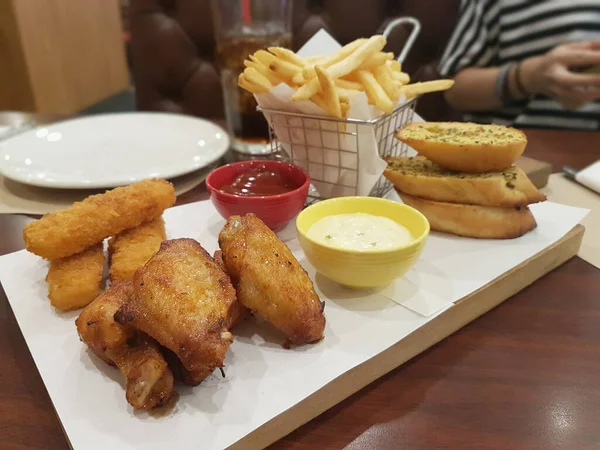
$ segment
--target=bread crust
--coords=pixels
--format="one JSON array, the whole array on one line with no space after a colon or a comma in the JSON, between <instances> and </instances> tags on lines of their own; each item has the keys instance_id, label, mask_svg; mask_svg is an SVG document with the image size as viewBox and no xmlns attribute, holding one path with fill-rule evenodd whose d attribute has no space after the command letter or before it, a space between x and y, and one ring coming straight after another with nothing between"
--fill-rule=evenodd
<instances>
[{"instance_id":1,"label":"bread crust","mask_svg":"<svg viewBox=\"0 0 600 450\"><path fill-rule=\"evenodd\" d=\"M511 207L524 206L534 203L545 201L546 197L536 188L524 172L519 168L514 166L503 172L498 172L475 175L447 171L422 157L409 158L405 157L394 157L387 160L388 166L384 173L385 177L392 182L399 191L417 197L442 202L501 207Z\"/></svg>"},{"instance_id":2,"label":"bread crust","mask_svg":"<svg viewBox=\"0 0 600 450\"><path fill-rule=\"evenodd\" d=\"M534 229L538 225L528 207L504 208L486 206L468 205L438 202L416 197L398 192L404 203L418 210L428 219L432 230L466 237L488 239L509 239L519 237Z\"/></svg>"},{"instance_id":3,"label":"bread crust","mask_svg":"<svg viewBox=\"0 0 600 450\"><path fill-rule=\"evenodd\" d=\"M396 133L396 137L430 160L449 170L471 173L479 173L501 171L511 166L522 154L527 144L526 136L522 131L512 128L496 125L483 125L470 123L450 122L429 122L408 124Z\"/></svg>"}]
</instances>

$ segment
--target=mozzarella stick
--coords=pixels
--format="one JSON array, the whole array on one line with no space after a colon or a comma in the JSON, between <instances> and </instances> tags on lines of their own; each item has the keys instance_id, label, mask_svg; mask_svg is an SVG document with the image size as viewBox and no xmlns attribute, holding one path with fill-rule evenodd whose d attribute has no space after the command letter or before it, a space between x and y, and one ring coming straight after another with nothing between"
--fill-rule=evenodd
<instances>
[{"instance_id":1,"label":"mozzarella stick","mask_svg":"<svg viewBox=\"0 0 600 450\"><path fill-rule=\"evenodd\" d=\"M125 281L132 281L136 270L145 265L148 260L159 250L161 244L166 238L166 234L164 221L161 216L157 218L134 228L125 231L110 239L109 244L109 252L110 258L109 271L112 282Z\"/></svg>"},{"instance_id":2,"label":"mozzarella stick","mask_svg":"<svg viewBox=\"0 0 600 450\"><path fill-rule=\"evenodd\" d=\"M103 275L104 261L103 245L100 243L80 253L61 259L51 261L49 270L46 279L48 286L48 296L53 307L62 310L69 310L83 307L90 303L98 294Z\"/></svg>"},{"instance_id":3,"label":"mozzarella stick","mask_svg":"<svg viewBox=\"0 0 600 450\"><path fill-rule=\"evenodd\" d=\"M27 250L37 255L50 260L62 258L78 253L108 237L118 234L127 229L136 227L161 215L165 209L173 205L175 201L175 195L173 185L165 180L155 179L142 181L128 186L114 189L105 193L91 196L63 210L48 214L36 221L30 223L24 228L23 235Z\"/></svg>"}]
</instances>

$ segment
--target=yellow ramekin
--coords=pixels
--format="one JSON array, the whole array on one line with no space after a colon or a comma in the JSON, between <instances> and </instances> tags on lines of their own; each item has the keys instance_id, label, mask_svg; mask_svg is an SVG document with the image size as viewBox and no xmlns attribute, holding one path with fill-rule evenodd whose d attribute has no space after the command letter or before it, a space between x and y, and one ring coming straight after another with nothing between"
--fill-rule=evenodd
<instances>
[{"instance_id":1,"label":"yellow ramekin","mask_svg":"<svg viewBox=\"0 0 600 450\"><path fill-rule=\"evenodd\" d=\"M372 197L341 197L319 202L310 206L300 213L296 222L299 240L307 259L319 273L340 284L354 288L373 288L386 284L403 275L414 265L423 249L430 230L429 223L423 214L411 207L394 201ZM334 248L311 239L307 234L311 226L321 218L331 215L365 213L389 218L406 227L415 238L412 242L387 249L364 250L364 251Z\"/></svg>"}]
</instances>

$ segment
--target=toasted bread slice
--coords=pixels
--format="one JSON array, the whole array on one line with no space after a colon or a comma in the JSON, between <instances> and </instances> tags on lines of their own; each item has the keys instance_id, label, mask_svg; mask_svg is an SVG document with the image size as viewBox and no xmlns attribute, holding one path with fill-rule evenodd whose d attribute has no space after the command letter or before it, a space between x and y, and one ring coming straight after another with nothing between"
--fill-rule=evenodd
<instances>
[{"instance_id":1,"label":"toasted bread slice","mask_svg":"<svg viewBox=\"0 0 600 450\"><path fill-rule=\"evenodd\" d=\"M513 166L501 172L490 172L482 174L473 174L448 171L423 157L392 157L387 159L388 166L384 173L385 177L391 181L398 190L404 193L426 199L442 202L501 207L516 207L544 201L546 197L538 190L520 168Z\"/></svg>"},{"instance_id":2,"label":"toasted bread slice","mask_svg":"<svg viewBox=\"0 0 600 450\"><path fill-rule=\"evenodd\" d=\"M507 239L519 237L532 230L537 226L536 221L528 207L505 208L437 202L399 193L404 203L416 209L426 216L432 230L443 232L466 237L490 239Z\"/></svg>"},{"instance_id":3,"label":"toasted bread slice","mask_svg":"<svg viewBox=\"0 0 600 450\"><path fill-rule=\"evenodd\" d=\"M525 134L519 130L498 125L483 125L470 123L450 122L430 122L428 123L413 123L402 128L396 133L396 137L410 146L422 155L434 162L447 169L463 172L474 173L501 171L510 167L524 151L527 141Z\"/></svg>"}]
</instances>

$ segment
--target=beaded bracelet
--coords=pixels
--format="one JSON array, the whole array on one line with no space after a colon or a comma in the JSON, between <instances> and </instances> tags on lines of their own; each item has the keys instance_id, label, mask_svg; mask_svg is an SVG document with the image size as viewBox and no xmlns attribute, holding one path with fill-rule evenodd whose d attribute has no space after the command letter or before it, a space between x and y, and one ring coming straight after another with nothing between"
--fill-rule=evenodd
<instances>
[{"instance_id":1,"label":"beaded bracelet","mask_svg":"<svg viewBox=\"0 0 600 450\"><path fill-rule=\"evenodd\" d=\"M494 90L497 97L503 105L508 105L511 101L509 93L508 84L508 74L513 64L506 64L500 68L499 72L497 76Z\"/></svg>"},{"instance_id":2,"label":"beaded bracelet","mask_svg":"<svg viewBox=\"0 0 600 450\"><path fill-rule=\"evenodd\" d=\"M515 83L520 95L524 97L528 97L530 95L529 93L523 84L521 78L521 64L520 62L516 64L515 75Z\"/></svg>"}]
</instances>

